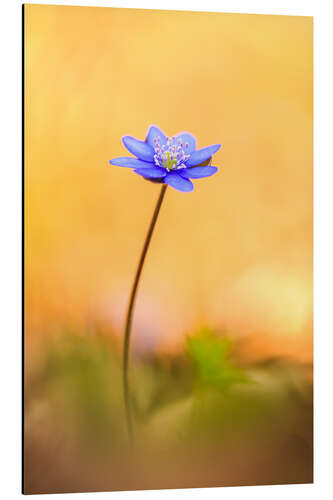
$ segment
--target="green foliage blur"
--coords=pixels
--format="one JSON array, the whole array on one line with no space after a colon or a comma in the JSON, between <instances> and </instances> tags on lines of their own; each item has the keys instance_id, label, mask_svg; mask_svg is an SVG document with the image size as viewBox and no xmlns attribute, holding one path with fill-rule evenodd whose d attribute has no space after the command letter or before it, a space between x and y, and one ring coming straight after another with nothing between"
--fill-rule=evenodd
<instances>
[{"instance_id":1,"label":"green foliage blur","mask_svg":"<svg viewBox=\"0 0 333 500\"><path fill-rule=\"evenodd\" d=\"M235 367L230 358L231 346L231 340L226 337L218 337L210 328L202 328L199 332L194 335L187 338L187 347L186 351L194 366L195 372L195 382L199 388L209 387L224 391L230 388L233 384L247 382L249 379L245 371L239 368Z\"/></svg>"},{"instance_id":2,"label":"green foliage blur","mask_svg":"<svg viewBox=\"0 0 333 500\"><path fill-rule=\"evenodd\" d=\"M188 464L191 471L200 466L200 471L194 474L188 486L221 485L220 474L226 474L223 484L242 484L240 478L233 483L233 474L244 477L244 484L267 484L285 482L309 482L312 476L312 368L289 360L271 359L249 363L237 355L237 346L228 335L204 327L187 337L183 351L176 355L131 352L130 375L130 386L135 425L136 447L140 452L140 465L145 472L140 472L136 463L131 473L134 487L182 487L183 481L174 479L173 464ZM121 343L98 329L85 335L67 332L60 338L46 343L37 366L26 379L25 432L26 465L30 484L26 488L32 492L50 492L54 482L54 492L69 491L73 484L73 491L90 491L104 489L129 489L128 464L132 459L129 453L122 387ZM254 469L249 476L238 471L240 464L246 471L252 461ZM274 462L273 472L263 472L267 459ZM48 471L44 476L39 469L42 460ZM223 472L214 471L219 462L224 464ZM79 488L73 478L78 474ZM64 482L59 490L59 476ZM69 475L69 486L64 480Z\"/></svg>"}]
</instances>

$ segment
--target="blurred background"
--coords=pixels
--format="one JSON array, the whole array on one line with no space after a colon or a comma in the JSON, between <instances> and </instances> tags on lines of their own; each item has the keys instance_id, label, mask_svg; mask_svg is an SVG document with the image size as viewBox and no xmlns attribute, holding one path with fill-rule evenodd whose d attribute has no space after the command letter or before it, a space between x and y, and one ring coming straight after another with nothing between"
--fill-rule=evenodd
<instances>
[{"instance_id":1,"label":"blurred background","mask_svg":"<svg viewBox=\"0 0 333 500\"><path fill-rule=\"evenodd\" d=\"M25 306L26 432L25 488L27 493L252 484L312 481L312 18L302 17L25 5ZM168 188L145 267L134 314L132 345L132 390L137 409L138 447L128 458L123 415L120 351L127 300L147 227L160 189L121 167L110 167L109 158L128 155L120 139L126 133L144 140L149 124L156 124L168 135L190 130L201 147L220 142L223 146L212 161L220 170L214 177L195 181L195 190L187 195Z\"/></svg>"}]
</instances>

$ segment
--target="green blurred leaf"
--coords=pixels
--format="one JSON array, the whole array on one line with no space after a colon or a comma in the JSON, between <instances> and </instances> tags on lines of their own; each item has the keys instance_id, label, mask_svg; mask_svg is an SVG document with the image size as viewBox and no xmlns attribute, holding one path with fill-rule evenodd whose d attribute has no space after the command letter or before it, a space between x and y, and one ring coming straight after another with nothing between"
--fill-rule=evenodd
<instances>
[{"instance_id":1,"label":"green blurred leaf","mask_svg":"<svg viewBox=\"0 0 333 500\"><path fill-rule=\"evenodd\" d=\"M90 439L97 445L105 443L109 440L115 441L115 436L119 436L120 428L118 415L122 408L121 389L121 368L119 362L107 340L100 336L87 337L68 333L56 343L50 343L49 348L46 350L40 376L46 393L48 402L53 405L54 412L59 412L63 419L71 420L76 423L76 431L81 432L79 440Z\"/></svg>"},{"instance_id":2,"label":"green blurred leaf","mask_svg":"<svg viewBox=\"0 0 333 500\"><path fill-rule=\"evenodd\" d=\"M249 379L243 370L234 366L230 360L231 342L228 338L216 336L210 328L203 328L193 336L187 338L187 346L186 351L193 365L194 369L196 384L201 388L205 387L209 388L213 388L224 391L228 389L234 384L248 382Z\"/></svg>"}]
</instances>

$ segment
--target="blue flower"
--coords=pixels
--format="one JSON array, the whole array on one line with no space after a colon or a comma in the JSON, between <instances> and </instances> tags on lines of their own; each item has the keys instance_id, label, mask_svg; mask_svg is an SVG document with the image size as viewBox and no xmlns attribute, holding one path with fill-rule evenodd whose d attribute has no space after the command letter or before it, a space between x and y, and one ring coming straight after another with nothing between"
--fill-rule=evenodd
<instances>
[{"instance_id":1,"label":"blue flower","mask_svg":"<svg viewBox=\"0 0 333 500\"><path fill-rule=\"evenodd\" d=\"M220 149L221 145L217 144L196 150L196 140L190 133L184 132L172 137L166 137L164 133L156 126L150 126L148 131L146 140L142 141L130 136L123 136L122 141L127 149L135 157L120 157L110 160L110 164L125 167L133 168L134 172L153 182L163 183L167 184L180 191L189 192L193 190L193 184L190 179L197 179L210 176L217 172L217 167L210 165L212 156Z\"/></svg>"}]
</instances>

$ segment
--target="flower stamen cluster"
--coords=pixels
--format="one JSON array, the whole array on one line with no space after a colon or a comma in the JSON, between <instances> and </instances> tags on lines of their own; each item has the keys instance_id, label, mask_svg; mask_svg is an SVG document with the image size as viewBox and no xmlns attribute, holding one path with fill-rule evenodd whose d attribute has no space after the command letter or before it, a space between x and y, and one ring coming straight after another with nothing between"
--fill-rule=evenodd
<instances>
[{"instance_id":1,"label":"flower stamen cluster","mask_svg":"<svg viewBox=\"0 0 333 500\"><path fill-rule=\"evenodd\" d=\"M185 151L189 149L189 144L186 142L183 148L183 142L181 138L169 137L167 139L166 144L161 145L161 139L158 135L154 140L154 159L155 165L164 168L168 171L178 169L185 168L184 164L191 156Z\"/></svg>"}]
</instances>

